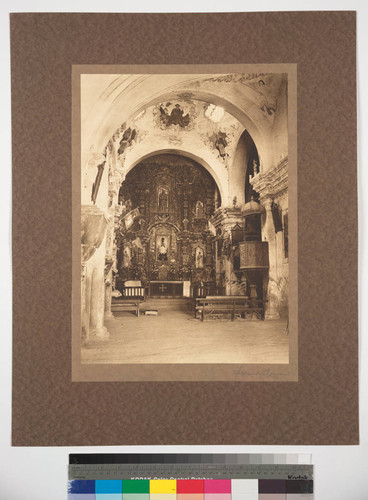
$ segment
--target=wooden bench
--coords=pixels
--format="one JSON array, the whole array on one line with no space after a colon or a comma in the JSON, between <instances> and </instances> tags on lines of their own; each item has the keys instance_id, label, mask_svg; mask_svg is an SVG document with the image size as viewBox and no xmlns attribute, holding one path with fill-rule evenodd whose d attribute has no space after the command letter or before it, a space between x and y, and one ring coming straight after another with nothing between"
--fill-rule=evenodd
<instances>
[{"instance_id":1,"label":"wooden bench","mask_svg":"<svg viewBox=\"0 0 368 500\"><path fill-rule=\"evenodd\" d=\"M129 299L139 299L143 301L145 300L145 287L143 287L140 281L136 280L137 281L126 281L123 288L121 290L123 297Z\"/></svg>"},{"instance_id":2,"label":"wooden bench","mask_svg":"<svg viewBox=\"0 0 368 500\"><path fill-rule=\"evenodd\" d=\"M231 314L231 320L234 321L236 314L247 316L255 317L258 319L263 319L264 313L264 305L265 301L261 299L250 298L246 296L209 296L205 298L196 298L194 317L197 318L197 313L200 314L201 321L204 321L205 317L214 314Z\"/></svg>"},{"instance_id":3,"label":"wooden bench","mask_svg":"<svg viewBox=\"0 0 368 500\"><path fill-rule=\"evenodd\" d=\"M111 310L113 312L132 311L136 313L137 317L139 317L140 313L140 301L138 300L133 301L121 299L114 299L116 300L112 300Z\"/></svg>"}]
</instances>

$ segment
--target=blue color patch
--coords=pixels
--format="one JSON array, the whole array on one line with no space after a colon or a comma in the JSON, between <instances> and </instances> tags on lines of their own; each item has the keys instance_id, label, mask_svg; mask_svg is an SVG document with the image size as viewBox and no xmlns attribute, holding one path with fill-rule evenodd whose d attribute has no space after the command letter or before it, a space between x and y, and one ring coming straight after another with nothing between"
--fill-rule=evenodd
<instances>
[{"instance_id":1,"label":"blue color patch","mask_svg":"<svg viewBox=\"0 0 368 500\"><path fill-rule=\"evenodd\" d=\"M93 480L71 480L68 484L68 493L73 494L73 493L78 494L82 494L95 493L95 481Z\"/></svg>"},{"instance_id":2,"label":"blue color patch","mask_svg":"<svg viewBox=\"0 0 368 500\"><path fill-rule=\"evenodd\" d=\"M102 493L111 494L118 494L118 493L122 494L122 480L96 480L95 483L95 493L98 494L104 494Z\"/></svg>"}]
</instances>

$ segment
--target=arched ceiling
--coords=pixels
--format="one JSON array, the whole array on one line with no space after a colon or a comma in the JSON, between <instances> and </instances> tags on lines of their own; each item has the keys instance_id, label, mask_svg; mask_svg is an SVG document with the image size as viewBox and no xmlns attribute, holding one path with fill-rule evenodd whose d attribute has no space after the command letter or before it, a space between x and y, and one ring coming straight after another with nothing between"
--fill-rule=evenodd
<instances>
[{"instance_id":1,"label":"arched ceiling","mask_svg":"<svg viewBox=\"0 0 368 500\"><path fill-rule=\"evenodd\" d=\"M100 153L123 122L129 122L146 109L162 102L180 100L195 100L221 107L240 122L248 131L253 139L263 160L267 162L268 148L277 98L283 75L279 74L209 74L125 75L100 74L96 75L81 75L81 115L82 137L82 166L87 163L91 152Z\"/></svg>"}]
</instances>

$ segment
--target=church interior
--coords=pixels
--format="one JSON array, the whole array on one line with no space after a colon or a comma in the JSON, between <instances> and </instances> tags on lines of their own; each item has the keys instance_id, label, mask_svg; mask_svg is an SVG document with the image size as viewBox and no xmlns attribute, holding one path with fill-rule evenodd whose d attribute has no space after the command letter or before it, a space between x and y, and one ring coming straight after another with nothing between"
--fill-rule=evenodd
<instances>
[{"instance_id":1,"label":"church interior","mask_svg":"<svg viewBox=\"0 0 368 500\"><path fill-rule=\"evenodd\" d=\"M288 324L289 271L288 200L288 80L285 73L231 74L81 74L81 116L81 342L83 363L289 363Z\"/></svg>"}]
</instances>

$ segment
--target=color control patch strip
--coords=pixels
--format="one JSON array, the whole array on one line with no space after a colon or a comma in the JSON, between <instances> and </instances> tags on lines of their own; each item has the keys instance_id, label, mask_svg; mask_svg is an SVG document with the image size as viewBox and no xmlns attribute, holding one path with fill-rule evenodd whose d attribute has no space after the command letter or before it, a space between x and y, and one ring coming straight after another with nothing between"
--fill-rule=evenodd
<instances>
[{"instance_id":1,"label":"color control patch strip","mask_svg":"<svg viewBox=\"0 0 368 500\"><path fill-rule=\"evenodd\" d=\"M81 454L78 459L70 457L68 500L313 500L313 467L309 464L300 464L296 458L293 464L286 464L280 458L271 460L271 454L263 464L258 458L255 464L249 458L236 461L232 455L231 463L219 459L210 463L204 463L199 455L195 458L191 457L188 461L172 459L171 463L164 460L152 464L146 455L143 462L133 459L131 454L127 460L121 455L113 460L111 455L94 459L104 463L94 463L90 456L84 462Z\"/></svg>"}]
</instances>

